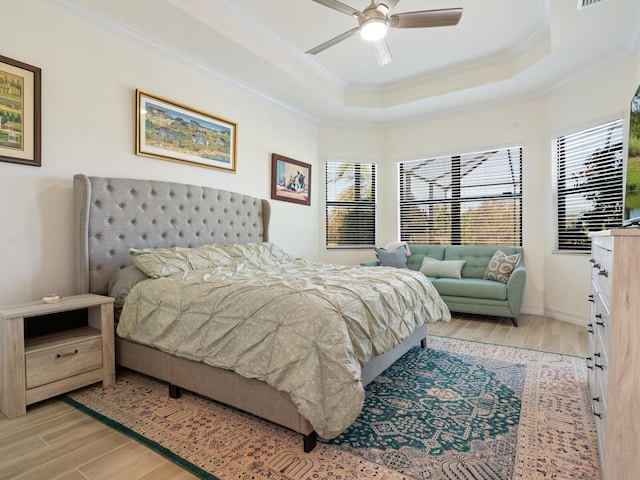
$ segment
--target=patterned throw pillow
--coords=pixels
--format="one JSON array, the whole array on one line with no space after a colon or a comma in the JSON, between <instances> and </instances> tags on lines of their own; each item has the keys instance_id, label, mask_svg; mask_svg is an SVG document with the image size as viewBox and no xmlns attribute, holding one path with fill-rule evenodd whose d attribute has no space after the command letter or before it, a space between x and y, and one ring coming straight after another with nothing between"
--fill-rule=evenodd
<instances>
[{"instance_id":1,"label":"patterned throw pillow","mask_svg":"<svg viewBox=\"0 0 640 480\"><path fill-rule=\"evenodd\" d=\"M484 274L483 279L493 280L498 281L503 283L507 283L512 272L519 262L520 258L520 253L507 256L502 250L497 250L490 261Z\"/></svg>"},{"instance_id":2,"label":"patterned throw pillow","mask_svg":"<svg viewBox=\"0 0 640 480\"><path fill-rule=\"evenodd\" d=\"M375 249L377 258L381 266L387 266L399 268L407 268L407 255L405 247L399 247L394 251L390 252L383 248L376 247Z\"/></svg>"}]
</instances>

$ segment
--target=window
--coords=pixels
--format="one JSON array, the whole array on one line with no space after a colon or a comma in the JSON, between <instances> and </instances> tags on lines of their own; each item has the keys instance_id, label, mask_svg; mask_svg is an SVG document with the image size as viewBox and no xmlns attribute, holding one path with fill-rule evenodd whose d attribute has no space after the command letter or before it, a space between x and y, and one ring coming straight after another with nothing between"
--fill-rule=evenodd
<instances>
[{"instance_id":1,"label":"window","mask_svg":"<svg viewBox=\"0 0 640 480\"><path fill-rule=\"evenodd\" d=\"M400 163L400 240L418 244L442 244L465 245L472 244L521 245L521 177L522 147L513 147L482 152L411 161Z\"/></svg>"},{"instance_id":2,"label":"window","mask_svg":"<svg viewBox=\"0 0 640 480\"><path fill-rule=\"evenodd\" d=\"M554 139L555 159L556 166L554 184L556 191L557 221L557 246L559 250L590 251L591 244L588 232L622 226L623 206L623 172L622 119Z\"/></svg>"},{"instance_id":3,"label":"window","mask_svg":"<svg viewBox=\"0 0 640 480\"><path fill-rule=\"evenodd\" d=\"M371 163L343 162L330 161L326 162L326 246L331 247L370 247L375 245L376 237L376 181L376 165Z\"/></svg>"}]
</instances>

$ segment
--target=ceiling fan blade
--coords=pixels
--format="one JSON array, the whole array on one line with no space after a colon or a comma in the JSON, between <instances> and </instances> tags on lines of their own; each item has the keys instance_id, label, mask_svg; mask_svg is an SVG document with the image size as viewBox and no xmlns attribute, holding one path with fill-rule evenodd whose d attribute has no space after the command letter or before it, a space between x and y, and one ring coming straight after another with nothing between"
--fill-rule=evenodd
<instances>
[{"instance_id":1,"label":"ceiling fan blade","mask_svg":"<svg viewBox=\"0 0 640 480\"><path fill-rule=\"evenodd\" d=\"M450 26L458 24L462 14L463 8L452 8L450 9L431 10L425 11L408 12L391 15L389 18L389 23L390 27L401 28L418 28L431 27Z\"/></svg>"},{"instance_id":2,"label":"ceiling fan blade","mask_svg":"<svg viewBox=\"0 0 640 480\"><path fill-rule=\"evenodd\" d=\"M351 7L340 2L336 0L312 0L325 6L340 12L351 16L360 17L363 13L357 10L356 10Z\"/></svg>"},{"instance_id":3,"label":"ceiling fan blade","mask_svg":"<svg viewBox=\"0 0 640 480\"><path fill-rule=\"evenodd\" d=\"M380 66L384 66L389 63L393 60L393 54L388 43L384 37L381 39L373 42L374 49L376 57Z\"/></svg>"},{"instance_id":4,"label":"ceiling fan blade","mask_svg":"<svg viewBox=\"0 0 640 480\"><path fill-rule=\"evenodd\" d=\"M353 28L350 30L341 34L334 38L318 46L307 51L306 53L314 55L342 41L350 37L359 31L360 27L359 26Z\"/></svg>"}]
</instances>

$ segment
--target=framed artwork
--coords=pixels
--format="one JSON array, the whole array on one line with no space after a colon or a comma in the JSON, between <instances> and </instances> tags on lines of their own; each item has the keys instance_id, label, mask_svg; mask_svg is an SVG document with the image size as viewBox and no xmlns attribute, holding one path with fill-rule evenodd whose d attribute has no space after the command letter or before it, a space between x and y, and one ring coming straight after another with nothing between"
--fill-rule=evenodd
<instances>
[{"instance_id":1,"label":"framed artwork","mask_svg":"<svg viewBox=\"0 0 640 480\"><path fill-rule=\"evenodd\" d=\"M0 55L0 161L41 167L41 69Z\"/></svg>"},{"instance_id":2,"label":"framed artwork","mask_svg":"<svg viewBox=\"0 0 640 480\"><path fill-rule=\"evenodd\" d=\"M271 198L310 206L311 169L311 165L289 158L276 154L272 154Z\"/></svg>"},{"instance_id":3,"label":"framed artwork","mask_svg":"<svg viewBox=\"0 0 640 480\"><path fill-rule=\"evenodd\" d=\"M214 116L210 114L151 94L140 90L136 90L136 154L167 160L222 170L235 173L237 164L236 150L237 140L237 123Z\"/></svg>"}]
</instances>

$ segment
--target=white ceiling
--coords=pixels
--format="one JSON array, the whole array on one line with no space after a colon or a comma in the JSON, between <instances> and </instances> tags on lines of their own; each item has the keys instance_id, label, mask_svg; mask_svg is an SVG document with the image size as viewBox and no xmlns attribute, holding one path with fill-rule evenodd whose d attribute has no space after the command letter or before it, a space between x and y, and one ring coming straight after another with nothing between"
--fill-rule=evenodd
<instances>
[{"instance_id":1,"label":"white ceiling","mask_svg":"<svg viewBox=\"0 0 640 480\"><path fill-rule=\"evenodd\" d=\"M609 0L578 10L578 0L401 0L391 13L421 10L463 7L462 18L457 26L419 29L391 29L387 37L395 58L390 64L379 68L371 46L356 35L314 56L304 52L356 26L354 18L308 0L51 0L118 27L119 31L137 36L285 107L322 122L384 124L418 116L440 115L453 110L534 97L636 54L640 46L640 0ZM368 0L343 0L345 4L361 11L370 4Z\"/></svg>"}]
</instances>

